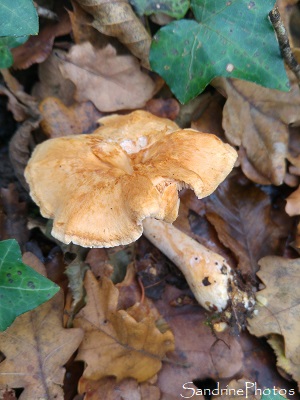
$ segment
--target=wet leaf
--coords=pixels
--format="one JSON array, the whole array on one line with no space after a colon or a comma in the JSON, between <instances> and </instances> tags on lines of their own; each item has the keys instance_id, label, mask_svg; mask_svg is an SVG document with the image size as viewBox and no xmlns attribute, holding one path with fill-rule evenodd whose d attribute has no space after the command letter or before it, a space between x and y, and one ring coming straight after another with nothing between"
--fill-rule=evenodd
<instances>
[{"instance_id":1,"label":"wet leaf","mask_svg":"<svg viewBox=\"0 0 300 400\"><path fill-rule=\"evenodd\" d=\"M0 316L0 331L4 331L9 326L10 326L17 316L35 308L53 297L58 292L59 287L21 262L21 253L18 245L16 241L12 239L0 242L0 296L1 300L0 307L1 311Z\"/></svg>"},{"instance_id":2,"label":"wet leaf","mask_svg":"<svg viewBox=\"0 0 300 400\"><path fill-rule=\"evenodd\" d=\"M220 76L237 78L247 80L274 89L289 91L289 84L273 30L268 19L268 13L273 8L275 1L269 0L262 2L245 0L235 1L216 1L192 0L191 5L196 21L185 19L173 22L158 31L151 46L150 57L151 67L164 78L177 98L184 104L203 91L213 78Z\"/></svg>"},{"instance_id":3,"label":"wet leaf","mask_svg":"<svg viewBox=\"0 0 300 400\"><path fill-rule=\"evenodd\" d=\"M74 321L74 326L80 327L85 330L85 338L79 349L77 360L84 360L87 366L82 377L94 381L109 376L114 376L119 380L127 378L134 378L141 382L153 377L161 368L162 360L166 353L174 349L173 336L170 330L162 333L155 327L155 320L151 314L137 313L135 308L125 310L117 310L118 296L118 291L109 279L104 278L98 283L92 273L87 271L85 281L87 296L87 305L79 312Z\"/></svg>"}]
</instances>

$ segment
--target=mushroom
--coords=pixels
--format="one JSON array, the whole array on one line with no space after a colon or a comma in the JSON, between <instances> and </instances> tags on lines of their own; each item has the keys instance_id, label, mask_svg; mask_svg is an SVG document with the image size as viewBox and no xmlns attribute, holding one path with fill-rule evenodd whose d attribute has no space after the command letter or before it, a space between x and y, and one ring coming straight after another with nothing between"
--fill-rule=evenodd
<instances>
[{"instance_id":1,"label":"mushroom","mask_svg":"<svg viewBox=\"0 0 300 400\"><path fill-rule=\"evenodd\" d=\"M206 309L212 311L223 311L228 305L229 299L235 305L243 306L246 309L250 308L252 305L246 293L242 292L237 285L234 272L224 258L218 254L210 250L193 239L172 225L152 218L146 218L143 222L144 229L143 234L175 264L181 271L184 275L197 301Z\"/></svg>"},{"instance_id":2,"label":"mushroom","mask_svg":"<svg viewBox=\"0 0 300 400\"><path fill-rule=\"evenodd\" d=\"M172 223L177 218L179 204L178 191L183 188L191 188L199 199L211 194L226 177L233 167L237 157L236 151L212 134L202 133L192 129L179 129L175 123L167 119L156 117L146 111L136 111L130 114L122 116L114 115L100 119L101 126L93 134L72 136L49 139L36 147L25 171L25 177L30 187L30 195L39 206L43 217L54 218L52 235L64 243L72 243L87 247L110 247L130 243L138 239L143 233L143 221L149 217ZM146 233L150 238L149 227L154 221L145 221ZM220 304L212 302L219 310L226 304L220 300ZM187 279L192 286L191 278Z\"/></svg>"}]
</instances>

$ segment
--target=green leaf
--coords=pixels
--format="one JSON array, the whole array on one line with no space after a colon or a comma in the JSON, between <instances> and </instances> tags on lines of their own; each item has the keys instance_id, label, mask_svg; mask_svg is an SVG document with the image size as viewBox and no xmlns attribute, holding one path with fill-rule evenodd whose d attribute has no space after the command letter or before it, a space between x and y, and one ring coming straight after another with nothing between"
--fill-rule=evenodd
<instances>
[{"instance_id":1,"label":"green leaf","mask_svg":"<svg viewBox=\"0 0 300 400\"><path fill-rule=\"evenodd\" d=\"M133 6L137 14L142 15L148 15L160 13L163 13L177 19L183 18L190 6L190 0L165 0L161 1L149 0L130 0L131 5Z\"/></svg>"},{"instance_id":2,"label":"green leaf","mask_svg":"<svg viewBox=\"0 0 300 400\"><path fill-rule=\"evenodd\" d=\"M152 69L162 76L178 99L184 104L202 92L212 79L218 76L237 78L253 82L269 88L285 91L289 91L289 82L286 74L273 28L268 19L268 13L274 7L275 0L254 1L246 0L192 0L191 5L197 22L193 20L184 20L176 21L160 29L154 38L150 53L150 62Z\"/></svg>"},{"instance_id":3,"label":"green leaf","mask_svg":"<svg viewBox=\"0 0 300 400\"><path fill-rule=\"evenodd\" d=\"M58 286L26 265L21 262L21 252L18 243L13 239L0 242L0 331L3 331L12 324L17 316L35 308L53 297L59 290Z\"/></svg>"},{"instance_id":4,"label":"green leaf","mask_svg":"<svg viewBox=\"0 0 300 400\"><path fill-rule=\"evenodd\" d=\"M38 25L38 16L32 0L0 0L0 36L12 36L35 35L38 33L39 26Z\"/></svg>"},{"instance_id":5,"label":"green leaf","mask_svg":"<svg viewBox=\"0 0 300 400\"><path fill-rule=\"evenodd\" d=\"M28 38L28 36L23 36L19 37L0 37L0 69L5 68L9 68L13 63L13 57L10 50L12 48L17 47L22 44L26 42Z\"/></svg>"}]
</instances>

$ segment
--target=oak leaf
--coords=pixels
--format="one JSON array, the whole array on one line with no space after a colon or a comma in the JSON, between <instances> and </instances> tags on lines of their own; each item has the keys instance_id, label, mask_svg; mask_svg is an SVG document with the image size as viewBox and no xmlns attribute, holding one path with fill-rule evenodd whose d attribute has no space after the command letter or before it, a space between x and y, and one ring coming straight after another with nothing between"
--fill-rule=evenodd
<instances>
[{"instance_id":1,"label":"oak leaf","mask_svg":"<svg viewBox=\"0 0 300 400\"><path fill-rule=\"evenodd\" d=\"M299 121L299 115L300 97L298 85L293 78L290 92L281 92L257 86L256 84L235 79L216 78L213 82L213 86L226 95L227 99L223 112L223 126L227 138L232 145L241 146L245 149L249 161L258 172L270 183L277 185L282 184L286 173L286 160L288 148L288 140L289 136L288 125ZM242 168L245 174L249 173L249 168L245 167L242 159ZM255 175L247 176L255 182Z\"/></svg>"},{"instance_id":2,"label":"oak leaf","mask_svg":"<svg viewBox=\"0 0 300 400\"><path fill-rule=\"evenodd\" d=\"M144 106L149 99L153 96L155 88L154 81L145 73L141 71L138 61L132 55L117 55L115 48L109 45L102 49L96 49L90 43L86 42L85 43L73 46L68 55L65 63L61 64L60 69L65 78L69 79L76 85L76 97L79 102L90 100L101 111L106 112L119 110L140 108Z\"/></svg>"},{"instance_id":3,"label":"oak leaf","mask_svg":"<svg viewBox=\"0 0 300 400\"><path fill-rule=\"evenodd\" d=\"M65 370L63 366L78 347L83 337L83 333L81 329L71 329L67 330L62 327L63 299L63 293L59 292L54 298L34 310L26 313L17 318L13 324L4 332L0 334L0 349L6 357L0 364L0 388L4 388L7 386L13 388L25 388L19 399L22 400L42 399L49 400L64 400L62 387Z\"/></svg>"},{"instance_id":4,"label":"oak leaf","mask_svg":"<svg viewBox=\"0 0 300 400\"><path fill-rule=\"evenodd\" d=\"M278 335L269 335L271 336L267 340L269 344L273 349L276 355L277 359L277 366L281 368L293 378L298 384L299 390L300 388L300 364L296 364L291 361L290 359L286 358L284 350L284 342L282 336Z\"/></svg>"},{"instance_id":5,"label":"oak leaf","mask_svg":"<svg viewBox=\"0 0 300 400\"><path fill-rule=\"evenodd\" d=\"M248 319L249 329L250 333L259 337L272 334L281 335L284 341L284 356L299 368L300 364L300 346L299 342L300 320L300 298L298 289L300 276L300 259L290 260L274 256L268 256L259 261L261 268L257 275L267 287L258 292L256 297L257 299L256 309L253 318Z\"/></svg>"},{"instance_id":6,"label":"oak leaf","mask_svg":"<svg viewBox=\"0 0 300 400\"><path fill-rule=\"evenodd\" d=\"M174 337L170 330L162 334L155 325L155 319L150 313L141 317L137 320L130 314L131 310L135 317L139 314L136 309L117 310L118 296L118 291L109 279L103 278L99 283L89 270L84 281L87 293L87 304L77 315L74 321L74 326L84 328L85 336L78 353L77 360L84 360L87 366L83 374L83 378L96 381L109 376L114 376L119 381L126 378L133 378L140 382L144 381L154 376L161 368L163 359L166 353L174 349Z\"/></svg>"}]
</instances>

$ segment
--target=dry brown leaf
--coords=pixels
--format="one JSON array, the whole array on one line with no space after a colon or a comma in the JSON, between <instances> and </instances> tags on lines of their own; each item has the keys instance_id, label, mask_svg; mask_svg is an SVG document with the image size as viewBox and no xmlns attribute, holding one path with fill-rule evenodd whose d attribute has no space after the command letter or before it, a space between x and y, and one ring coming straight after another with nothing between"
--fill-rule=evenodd
<instances>
[{"instance_id":1,"label":"dry brown leaf","mask_svg":"<svg viewBox=\"0 0 300 400\"><path fill-rule=\"evenodd\" d=\"M104 0L76 0L80 5L95 18L95 19L92 25L103 34L115 37L122 43L128 47L132 54L141 60L143 66L149 68L149 61L148 59L151 42L151 38L139 19L133 11L128 1L126 0L114 0L110 1Z\"/></svg>"},{"instance_id":2,"label":"dry brown leaf","mask_svg":"<svg viewBox=\"0 0 300 400\"><path fill-rule=\"evenodd\" d=\"M300 301L299 292L300 266L300 259L290 260L274 256L268 256L259 261L261 269L257 274L262 281L266 286L266 288L258 292L256 297L257 299L256 310L252 319L248 319L250 333L259 337L273 334L277 334L282 336L284 340L284 356L299 368L300 364L300 345L299 341L300 323Z\"/></svg>"},{"instance_id":3,"label":"dry brown leaf","mask_svg":"<svg viewBox=\"0 0 300 400\"><path fill-rule=\"evenodd\" d=\"M6 357L4 361L0 363L0 387L25 388L18 400L31 400L36 399L55 400L64 400L62 387L65 370L63 366L78 347L83 337L83 332L79 329L71 329L67 330L62 328L63 298L63 294L61 291L52 299L37 308L18 317L12 325L4 332L0 334L0 349Z\"/></svg>"},{"instance_id":4,"label":"dry brown leaf","mask_svg":"<svg viewBox=\"0 0 300 400\"><path fill-rule=\"evenodd\" d=\"M148 383L147 382L139 384L136 380L132 379L126 379L118 383L115 378L109 377L111 378L105 378L99 381L90 381L85 379L81 379L79 391L83 393L84 391L86 394L83 400L97 400L101 399L116 400L160 400L160 392L159 388Z\"/></svg>"},{"instance_id":5,"label":"dry brown leaf","mask_svg":"<svg viewBox=\"0 0 300 400\"><path fill-rule=\"evenodd\" d=\"M65 63L61 64L60 69L65 78L72 80L77 87L76 97L79 102L90 100L101 111L106 112L119 110L140 108L144 106L154 93L155 85L151 78L145 73L140 70L139 64L133 56L129 55L118 55L115 49L110 44L103 49L97 49L87 42L82 44L73 46L68 55Z\"/></svg>"},{"instance_id":6,"label":"dry brown leaf","mask_svg":"<svg viewBox=\"0 0 300 400\"><path fill-rule=\"evenodd\" d=\"M117 310L118 296L118 291L109 279L103 278L99 284L93 274L87 271L85 281L85 286L87 293L87 304L77 315L74 321L74 326L81 326L85 331L85 338L79 349L77 360L84 360L87 366L82 377L96 381L108 376L115 376L118 381L127 378L134 378L141 382L153 377L161 368L162 360L166 353L174 349L174 336L169 330L162 334L156 327L155 320L151 314L143 315L141 319L137 320L130 314L130 310Z\"/></svg>"},{"instance_id":7,"label":"dry brown leaf","mask_svg":"<svg viewBox=\"0 0 300 400\"><path fill-rule=\"evenodd\" d=\"M223 126L227 138L232 145L243 146L252 165L265 179L276 185L282 185L286 171L286 160L288 148L288 125L299 121L299 115L300 97L298 85L293 78L290 92L281 92L261 87L252 83L235 79L216 78L213 82L214 87L226 95L227 99L223 112ZM244 164L242 159L242 169L247 176L248 168ZM253 175L250 178L255 179Z\"/></svg>"},{"instance_id":8,"label":"dry brown leaf","mask_svg":"<svg viewBox=\"0 0 300 400\"><path fill-rule=\"evenodd\" d=\"M101 117L101 113L97 110L91 102L77 103L69 107L65 106L63 102L59 99L54 97L48 97L40 103L39 107L42 117L41 126L45 134L51 138L66 136L84 133L92 133L98 125L97 120Z\"/></svg>"},{"instance_id":9,"label":"dry brown leaf","mask_svg":"<svg viewBox=\"0 0 300 400\"><path fill-rule=\"evenodd\" d=\"M286 223L279 226L274 220L271 203L269 197L263 191L247 180L237 174L234 174L220 185L216 191L206 200L207 208L207 218L214 226L218 234L220 241L232 251L236 256L239 262L239 267L243 275L250 276L254 279L255 273L258 268L257 262L262 257L279 251L280 239L287 235L290 228L290 220L286 215Z\"/></svg>"},{"instance_id":10,"label":"dry brown leaf","mask_svg":"<svg viewBox=\"0 0 300 400\"><path fill-rule=\"evenodd\" d=\"M53 44L56 37L63 36L69 34L71 30L71 26L69 16L65 9L61 5L60 9L58 22L48 21L41 29L38 35L30 36L29 40L22 45L12 49L14 61L13 67L16 69L26 69L35 63L41 63L45 61L52 51Z\"/></svg>"},{"instance_id":11,"label":"dry brown leaf","mask_svg":"<svg viewBox=\"0 0 300 400\"><path fill-rule=\"evenodd\" d=\"M182 307L173 307L169 304L185 292L179 290L172 286L167 285L162 300L155 302L157 308L172 329L175 337L175 341L176 349L174 355L169 356L169 362L164 364L158 376L158 386L163 394L162 399L171 400L179 398L180 393L184 393L182 386L185 383L210 378L217 381L223 378L231 378L237 374L242 367L243 357L243 352L237 339L227 331L215 334L212 330L210 325L210 321L204 309L190 305L186 305Z\"/></svg>"},{"instance_id":12,"label":"dry brown leaf","mask_svg":"<svg viewBox=\"0 0 300 400\"><path fill-rule=\"evenodd\" d=\"M36 83L33 88L32 93L37 99L41 101L48 97L57 97L67 106L71 105L74 101L75 89L75 85L69 80L64 78L58 66L62 63L61 59L65 57L65 52L63 51L57 50L48 57L46 61L39 65L38 72L40 82Z\"/></svg>"},{"instance_id":13,"label":"dry brown leaf","mask_svg":"<svg viewBox=\"0 0 300 400\"><path fill-rule=\"evenodd\" d=\"M71 1L73 7L73 11L68 11L71 22L73 35L75 44L80 44L88 41L94 46L101 48L114 41L120 44L117 40L100 33L98 30L91 25L93 21L93 17L89 14L75 1L75 0Z\"/></svg>"}]
</instances>

